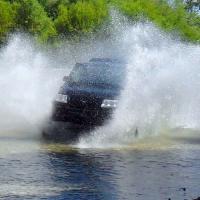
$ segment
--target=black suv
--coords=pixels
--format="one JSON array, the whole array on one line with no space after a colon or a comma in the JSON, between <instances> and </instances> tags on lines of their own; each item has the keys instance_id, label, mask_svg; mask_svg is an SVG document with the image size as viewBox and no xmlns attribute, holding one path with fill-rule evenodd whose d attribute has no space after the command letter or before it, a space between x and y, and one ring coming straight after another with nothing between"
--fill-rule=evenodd
<instances>
[{"instance_id":1,"label":"black suv","mask_svg":"<svg viewBox=\"0 0 200 200\"><path fill-rule=\"evenodd\" d=\"M125 64L117 59L103 58L93 58L87 63L77 63L73 68L69 76L65 76L63 79L64 83L60 89L54 102L52 115L51 120L53 122L69 122L75 125L90 126L100 125L108 119L109 119L113 111L117 106L119 96L123 86L123 82L125 78Z\"/></svg>"}]
</instances>

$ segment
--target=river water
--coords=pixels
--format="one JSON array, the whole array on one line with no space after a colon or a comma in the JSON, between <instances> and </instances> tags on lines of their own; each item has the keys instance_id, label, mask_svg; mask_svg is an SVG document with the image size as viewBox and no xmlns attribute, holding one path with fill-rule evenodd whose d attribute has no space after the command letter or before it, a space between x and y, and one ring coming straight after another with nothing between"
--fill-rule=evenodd
<instances>
[{"instance_id":1,"label":"river water","mask_svg":"<svg viewBox=\"0 0 200 200\"><path fill-rule=\"evenodd\" d=\"M150 23L142 23L131 25L122 17L113 12L110 28L101 39L93 39L72 44L68 41L64 41L60 48L42 48L34 43L31 38L21 34L13 35L8 42L0 51L0 193L0 199L109 199L154 200L172 199L181 200L197 198L200 194L200 103L200 46L180 41L178 37L166 35ZM118 108L109 123L95 130L89 135L81 137L77 143L69 145L63 143L48 142L41 138L41 128L50 115L52 107L52 102L62 82L62 77L68 74L73 65L77 62L85 62L94 57L119 57L124 60L127 71L127 75ZM133 134L138 130L138 135Z\"/></svg>"},{"instance_id":2,"label":"river water","mask_svg":"<svg viewBox=\"0 0 200 200\"><path fill-rule=\"evenodd\" d=\"M132 144L115 148L100 149L88 148L83 149L61 143L49 143L38 137L28 138L24 135L19 136L14 134L0 134L0 199L108 199L122 199L147 200L174 199L178 200L193 199L200 196L200 137L198 131L184 130L173 130L170 134L164 135L157 137L149 137L144 139L140 139ZM174 133L178 133L175 138Z\"/></svg>"}]
</instances>

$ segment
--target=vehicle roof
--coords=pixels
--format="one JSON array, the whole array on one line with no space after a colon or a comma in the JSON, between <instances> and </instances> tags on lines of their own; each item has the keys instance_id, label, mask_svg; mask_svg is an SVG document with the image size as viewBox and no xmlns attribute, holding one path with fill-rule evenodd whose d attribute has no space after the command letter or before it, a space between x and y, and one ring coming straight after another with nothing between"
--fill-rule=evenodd
<instances>
[{"instance_id":1,"label":"vehicle roof","mask_svg":"<svg viewBox=\"0 0 200 200\"><path fill-rule=\"evenodd\" d=\"M93 58L88 61L90 62L82 63L77 63L76 62L75 67L87 67L102 66L102 64L105 68L106 66L109 67L113 67L120 66L125 63L121 61L121 60L113 58Z\"/></svg>"},{"instance_id":2,"label":"vehicle roof","mask_svg":"<svg viewBox=\"0 0 200 200\"><path fill-rule=\"evenodd\" d=\"M91 62L87 62L89 63L76 63L75 67L90 67L101 66L105 66L109 67L110 66L114 66L112 64L99 62L96 63L95 61L95 63Z\"/></svg>"},{"instance_id":3,"label":"vehicle roof","mask_svg":"<svg viewBox=\"0 0 200 200\"><path fill-rule=\"evenodd\" d=\"M113 58L93 58L89 60L89 62L96 63L116 63L114 64L120 63L118 64L123 63L124 63L121 59Z\"/></svg>"}]
</instances>

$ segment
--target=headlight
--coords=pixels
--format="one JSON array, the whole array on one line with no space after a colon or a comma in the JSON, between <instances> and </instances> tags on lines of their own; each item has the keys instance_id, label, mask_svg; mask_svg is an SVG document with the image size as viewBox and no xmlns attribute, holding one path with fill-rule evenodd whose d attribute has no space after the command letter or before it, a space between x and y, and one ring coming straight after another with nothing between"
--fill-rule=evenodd
<instances>
[{"instance_id":1,"label":"headlight","mask_svg":"<svg viewBox=\"0 0 200 200\"><path fill-rule=\"evenodd\" d=\"M67 103L68 101L68 96L66 95L61 94L57 94L57 97L56 95L55 101L63 103Z\"/></svg>"},{"instance_id":2,"label":"headlight","mask_svg":"<svg viewBox=\"0 0 200 200\"><path fill-rule=\"evenodd\" d=\"M110 100L107 99L103 100L103 101L101 105L102 108L116 108L117 106L118 100Z\"/></svg>"}]
</instances>

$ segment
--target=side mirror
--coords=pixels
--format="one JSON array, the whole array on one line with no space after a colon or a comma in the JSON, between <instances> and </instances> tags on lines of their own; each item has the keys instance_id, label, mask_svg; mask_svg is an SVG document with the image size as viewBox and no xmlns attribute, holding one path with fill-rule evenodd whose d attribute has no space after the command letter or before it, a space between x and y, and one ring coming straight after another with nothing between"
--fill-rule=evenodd
<instances>
[{"instance_id":1,"label":"side mirror","mask_svg":"<svg viewBox=\"0 0 200 200\"><path fill-rule=\"evenodd\" d=\"M64 82L68 82L70 78L68 77L70 76L64 76L63 79Z\"/></svg>"}]
</instances>

